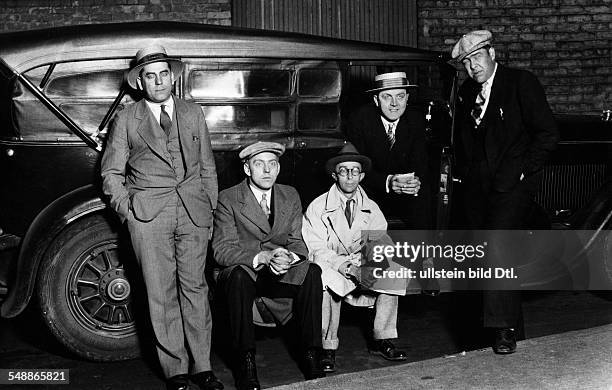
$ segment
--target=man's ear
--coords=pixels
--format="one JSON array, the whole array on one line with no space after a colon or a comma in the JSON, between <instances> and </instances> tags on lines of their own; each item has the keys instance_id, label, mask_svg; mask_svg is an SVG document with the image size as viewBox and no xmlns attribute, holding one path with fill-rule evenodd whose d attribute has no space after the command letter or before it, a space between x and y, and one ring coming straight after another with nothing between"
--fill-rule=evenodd
<instances>
[{"instance_id":1,"label":"man's ear","mask_svg":"<svg viewBox=\"0 0 612 390\"><path fill-rule=\"evenodd\" d=\"M140 76L136 79L137 85L139 90L144 90L143 86L142 85L141 77Z\"/></svg>"},{"instance_id":2,"label":"man's ear","mask_svg":"<svg viewBox=\"0 0 612 390\"><path fill-rule=\"evenodd\" d=\"M378 95L373 95L373 99L374 103L378 108L379 106Z\"/></svg>"},{"instance_id":3,"label":"man's ear","mask_svg":"<svg viewBox=\"0 0 612 390\"><path fill-rule=\"evenodd\" d=\"M243 164L243 168L245 173L249 178L251 175L250 167L249 166L248 161L246 161Z\"/></svg>"},{"instance_id":4,"label":"man's ear","mask_svg":"<svg viewBox=\"0 0 612 390\"><path fill-rule=\"evenodd\" d=\"M365 177L365 173L363 172L362 171L359 175L359 179L358 182L361 183L361 182L364 178Z\"/></svg>"},{"instance_id":5,"label":"man's ear","mask_svg":"<svg viewBox=\"0 0 612 390\"><path fill-rule=\"evenodd\" d=\"M331 176L335 183L336 182L338 181L338 177L336 173L334 171L333 173L332 171Z\"/></svg>"},{"instance_id":6,"label":"man's ear","mask_svg":"<svg viewBox=\"0 0 612 390\"><path fill-rule=\"evenodd\" d=\"M489 54L492 60L495 61L495 49L492 47L490 47L489 50Z\"/></svg>"}]
</instances>

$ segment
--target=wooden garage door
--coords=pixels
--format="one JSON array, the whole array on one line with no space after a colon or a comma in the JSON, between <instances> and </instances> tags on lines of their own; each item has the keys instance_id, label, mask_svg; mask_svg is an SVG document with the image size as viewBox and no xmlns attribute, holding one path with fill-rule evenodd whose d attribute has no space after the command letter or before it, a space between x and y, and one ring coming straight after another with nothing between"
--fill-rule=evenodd
<instances>
[{"instance_id":1,"label":"wooden garage door","mask_svg":"<svg viewBox=\"0 0 612 390\"><path fill-rule=\"evenodd\" d=\"M233 0L232 20L234 26L293 32L297 32L330 37L417 47L417 13L416 0Z\"/></svg>"}]
</instances>

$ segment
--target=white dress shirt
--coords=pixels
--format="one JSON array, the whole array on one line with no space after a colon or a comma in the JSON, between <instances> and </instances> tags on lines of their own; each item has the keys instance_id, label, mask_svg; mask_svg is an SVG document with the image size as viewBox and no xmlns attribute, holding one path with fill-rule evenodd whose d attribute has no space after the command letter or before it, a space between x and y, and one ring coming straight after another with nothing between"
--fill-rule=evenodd
<instances>
[{"instance_id":1,"label":"white dress shirt","mask_svg":"<svg viewBox=\"0 0 612 390\"><path fill-rule=\"evenodd\" d=\"M169 97L166 101L159 103L149 101L145 99L147 105L160 125L161 126L160 118L161 114L161 104L165 105L165 110L168 114L171 119L173 117L174 105L174 101L172 97Z\"/></svg>"}]
</instances>

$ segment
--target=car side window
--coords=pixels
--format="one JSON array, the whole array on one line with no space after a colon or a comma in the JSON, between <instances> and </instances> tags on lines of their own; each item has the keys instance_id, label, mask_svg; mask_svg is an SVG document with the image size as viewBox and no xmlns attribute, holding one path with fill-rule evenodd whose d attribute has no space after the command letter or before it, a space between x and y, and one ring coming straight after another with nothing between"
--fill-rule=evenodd
<instances>
[{"instance_id":1,"label":"car side window","mask_svg":"<svg viewBox=\"0 0 612 390\"><path fill-rule=\"evenodd\" d=\"M52 64L31 69L23 73L34 83L41 88L42 92L56 104L87 133L96 134L98 127L113 101L118 94L122 84L125 70L129 68L129 59L116 59L112 60L77 61ZM42 141L80 141L74 134L34 96L23 86L17 83L14 89L13 98L13 118L17 131L22 139ZM134 100L127 94L120 104L125 104Z\"/></svg>"},{"instance_id":2,"label":"car side window","mask_svg":"<svg viewBox=\"0 0 612 390\"><path fill-rule=\"evenodd\" d=\"M320 66L312 67L305 67L299 70L298 75L298 97L299 101L298 112L298 130L306 132L323 132L327 133L340 131L340 116L339 99L341 94L342 82L341 73L338 68L324 68L332 65L328 63Z\"/></svg>"}]
</instances>

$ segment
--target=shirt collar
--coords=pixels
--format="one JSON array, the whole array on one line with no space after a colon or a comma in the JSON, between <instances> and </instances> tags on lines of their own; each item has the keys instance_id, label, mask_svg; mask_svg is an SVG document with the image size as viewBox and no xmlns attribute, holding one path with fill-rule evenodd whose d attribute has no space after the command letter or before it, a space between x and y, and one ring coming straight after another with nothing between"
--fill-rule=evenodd
<instances>
[{"instance_id":1,"label":"shirt collar","mask_svg":"<svg viewBox=\"0 0 612 390\"><path fill-rule=\"evenodd\" d=\"M262 197L263 194L266 194L266 202L269 206L270 205L271 195L272 189L271 189L264 191L256 187L249 183L249 187L256 198L258 204L259 202L260 204Z\"/></svg>"},{"instance_id":2,"label":"shirt collar","mask_svg":"<svg viewBox=\"0 0 612 390\"><path fill-rule=\"evenodd\" d=\"M174 108L174 101L171 95L166 101L162 102L159 103L150 101L146 99L145 100L146 103L150 110L158 116L161 111L161 104L165 105L165 109L169 116L172 117L173 112Z\"/></svg>"},{"instance_id":3,"label":"shirt collar","mask_svg":"<svg viewBox=\"0 0 612 390\"><path fill-rule=\"evenodd\" d=\"M385 131L387 131L389 124L393 124L394 126L392 131L393 131L394 134L399 120L398 118L397 120L392 122L387 120L387 119L382 116L380 116Z\"/></svg>"}]
</instances>

